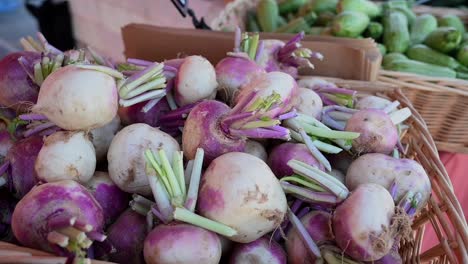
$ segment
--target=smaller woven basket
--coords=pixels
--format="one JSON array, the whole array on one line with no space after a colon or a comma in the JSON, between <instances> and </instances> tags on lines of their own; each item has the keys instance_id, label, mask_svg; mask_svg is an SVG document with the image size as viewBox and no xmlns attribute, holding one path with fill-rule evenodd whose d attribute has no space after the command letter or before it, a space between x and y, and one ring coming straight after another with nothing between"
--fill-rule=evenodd
<instances>
[{"instance_id":1,"label":"smaller woven basket","mask_svg":"<svg viewBox=\"0 0 468 264\"><path fill-rule=\"evenodd\" d=\"M0 241L0 264L63 264L67 264L67 258L55 256L50 253L45 252L38 250L23 247L13 244ZM117 264L115 263L88 259L87 261L83 262L83 264Z\"/></svg>"},{"instance_id":2,"label":"smaller woven basket","mask_svg":"<svg viewBox=\"0 0 468 264\"><path fill-rule=\"evenodd\" d=\"M438 149L451 152L468 153L468 81L448 78L438 78L399 72L381 70L379 75L378 80L384 83L393 84L399 86L426 122L430 132L434 139Z\"/></svg>"},{"instance_id":3,"label":"smaller woven basket","mask_svg":"<svg viewBox=\"0 0 468 264\"><path fill-rule=\"evenodd\" d=\"M414 115L405 123L411 127L403 137L402 141L406 149L405 157L418 161L429 175L432 187L432 195L428 204L415 219L412 227L413 231L413 240L403 242L400 246L400 253L403 259L403 263L411 264L416 263L468 263L467 249L468 245L468 227L461 207L455 195L448 174L439 158L435 143L423 118L402 91L398 85L380 82L353 81L330 78L324 78L337 84L338 86L355 90L362 94L371 94L385 97L391 100L398 100L402 107L408 107ZM438 244L425 252L421 252L424 230L430 224L438 236Z\"/></svg>"}]
</instances>

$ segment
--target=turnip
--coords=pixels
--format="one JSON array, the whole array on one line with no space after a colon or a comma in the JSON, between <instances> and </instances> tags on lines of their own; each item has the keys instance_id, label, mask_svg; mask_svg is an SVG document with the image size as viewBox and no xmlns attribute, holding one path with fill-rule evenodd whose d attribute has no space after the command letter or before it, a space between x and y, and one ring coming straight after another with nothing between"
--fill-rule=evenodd
<instances>
[{"instance_id":1,"label":"turnip","mask_svg":"<svg viewBox=\"0 0 468 264\"><path fill-rule=\"evenodd\" d=\"M216 66L216 76L218 84L218 94L221 99L228 104L230 104L238 91L242 86L248 83L260 74L264 74L265 70L253 61L251 59L238 56L228 56L220 61Z\"/></svg>"},{"instance_id":2,"label":"turnip","mask_svg":"<svg viewBox=\"0 0 468 264\"><path fill-rule=\"evenodd\" d=\"M144 243L144 256L146 263L151 264L193 263L194 264L218 264L221 258L221 244L217 235L207 230L192 225L177 223L167 225L160 225L154 228L147 236Z\"/></svg>"},{"instance_id":3,"label":"turnip","mask_svg":"<svg viewBox=\"0 0 468 264\"><path fill-rule=\"evenodd\" d=\"M87 181L93 176L96 165L96 156L94 147L88 136L83 132L58 131L44 139L44 145L41 149L37 157L35 164L35 169L39 179L48 182L63 180L75 180L83 183Z\"/></svg>"},{"instance_id":4,"label":"turnip","mask_svg":"<svg viewBox=\"0 0 468 264\"><path fill-rule=\"evenodd\" d=\"M340 205L336 209L333 216L333 229L337 244L343 251L354 259L360 261L374 261L383 257L389 253L394 243L394 238L400 235L407 235L409 222L402 221L402 216L395 213L395 206L391 195L386 189L376 184L362 184L354 190L348 198Z\"/></svg>"},{"instance_id":5,"label":"turnip","mask_svg":"<svg viewBox=\"0 0 468 264\"><path fill-rule=\"evenodd\" d=\"M171 157L174 151L179 151L179 146L177 141L167 134L146 124L139 123L128 126L124 128L116 134L112 141L107 155L108 161L109 176L118 187L126 192L147 195L151 193L151 189L148 182L148 178L146 174L146 165L144 157L145 150L149 148L155 151L162 147Z\"/></svg>"},{"instance_id":6,"label":"turnip","mask_svg":"<svg viewBox=\"0 0 468 264\"><path fill-rule=\"evenodd\" d=\"M8 174L7 181L10 192L14 194L14 197L21 198L29 192L33 186L37 184L39 180L34 167L37 157L43 145L43 141L42 137L33 136L28 138L23 139L15 143L9 150L2 167Z\"/></svg>"},{"instance_id":7,"label":"turnip","mask_svg":"<svg viewBox=\"0 0 468 264\"><path fill-rule=\"evenodd\" d=\"M356 189L361 184L370 183L379 184L390 192L393 183L396 188L394 197L397 202L401 200L409 190L414 194L421 193L420 208L425 206L431 194L431 184L429 178L424 169L420 164L413 160L407 159L397 159L383 154L375 153L369 153L361 156L351 163L346 175L346 185L351 191Z\"/></svg>"},{"instance_id":8,"label":"turnip","mask_svg":"<svg viewBox=\"0 0 468 264\"><path fill-rule=\"evenodd\" d=\"M181 64L175 80L174 93L174 97L178 105L182 106L196 102L205 99L214 99L216 95L216 91L218 84L216 80L216 73L214 68L208 60L200 56L190 56L185 58L182 64Z\"/></svg>"},{"instance_id":9,"label":"turnip","mask_svg":"<svg viewBox=\"0 0 468 264\"><path fill-rule=\"evenodd\" d=\"M330 213L319 211L313 211L299 219L302 223L316 244L320 246L322 244L331 242L334 238L331 227L331 221L332 217ZM309 264L315 263L316 258L314 255L310 255L305 247L303 242L296 229L292 228L287 235L285 245L288 256L288 263L295 264Z\"/></svg>"},{"instance_id":10,"label":"turnip","mask_svg":"<svg viewBox=\"0 0 468 264\"><path fill-rule=\"evenodd\" d=\"M288 166L288 161L295 159L303 162L309 165L314 166L321 170L325 170L324 169L323 165L318 162L310 152L305 144L301 144L291 143L287 142L279 145L272 149L268 158L268 164L277 177L280 178L284 176L289 176L294 174L292 168Z\"/></svg>"},{"instance_id":11,"label":"turnip","mask_svg":"<svg viewBox=\"0 0 468 264\"><path fill-rule=\"evenodd\" d=\"M235 245L231 254L229 264L268 264L270 263L275 264L286 264L286 255L282 247L275 241L270 241L267 237L262 237L250 243L244 244L237 244Z\"/></svg>"},{"instance_id":12,"label":"turnip","mask_svg":"<svg viewBox=\"0 0 468 264\"><path fill-rule=\"evenodd\" d=\"M208 218L226 225L237 231L236 235L230 237L231 240L242 243L248 243L253 241L273 230L281 224L286 213L287 204L285 196L278 181L267 165L261 160L249 154L236 152L225 154L213 160L203 175L199 193L199 200L198 207L200 214Z\"/></svg>"},{"instance_id":13,"label":"turnip","mask_svg":"<svg viewBox=\"0 0 468 264\"><path fill-rule=\"evenodd\" d=\"M7 107L14 109L20 112L24 112L28 110L32 104L36 103L38 96L39 86L35 84L28 74L29 71L32 71L32 66L33 62L40 59L41 57L40 53L24 51L26 52L18 52L9 54L0 60L0 104ZM22 63L18 60L22 58Z\"/></svg>"},{"instance_id":14,"label":"turnip","mask_svg":"<svg viewBox=\"0 0 468 264\"><path fill-rule=\"evenodd\" d=\"M254 140L247 140L245 148L245 152L252 155L257 157L266 162L268 157L268 155L266 151L264 146L259 142Z\"/></svg>"},{"instance_id":15,"label":"turnip","mask_svg":"<svg viewBox=\"0 0 468 264\"><path fill-rule=\"evenodd\" d=\"M301 32L286 43L278 40L267 39L262 41L263 43L259 49L256 61L260 65L268 72L277 71L283 71L297 78L297 68L304 67L313 68L313 65L310 63L309 58L314 58L322 60L323 56L319 53L313 52L309 49L303 48L300 42L305 36L304 32Z\"/></svg>"},{"instance_id":16,"label":"turnip","mask_svg":"<svg viewBox=\"0 0 468 264\"><path fill-rule=\"evenodd\" d=\"M280 126L281 119L294 116L293 112L286 113L290 108L289 102L294 98L297 85L292 77L280 72L274 72L263 75L261 79L257 78L252 82L260 85L248 84L248 88L243 88L239 95L239 101L233 109L218 101L211 100L202 102L193 108L186 120L182 139L184 152L187 158L193 159L197 148L203 148L205 152L205 161L209 162L220 155L229 152L240 152L245 151L246 139L274 138L289 139L289 131Z\"/></svg>"},{"instance_id":17,"label":"turnip","mask_svg":"<svg viewBox=\"0 0 468 264\"><path fill-rule=\"evenodd\" d=\"M119 263L129 263L142 264L144 263L143 254L143 246L147 233L146 218L138 213L130 209L128 209L121 214L118 218L107 230L107 239L105 242L109 243L114 250L108 256L108 260Z\"/></svg>"},{"instance_id":18,"label":"turnip","mask_svg":"<svg viewBox=\"0 0 468 264\"><path fill-rule=\"evenodd\" d=\"M395 147L398 140L398 131L389 116L384 111L373 109L365 109L353 114L346 124L345 130L348 131L361 133L359 137L353 141L353 150L360 154L369 153L379 153L388 154L392 152Z\"/></svg>"},{"instance_id":19,"label":"turnip","mask_svg":"<svg viewBox=\"0 0 468 264\"><path fill-rule=\"evenodd\" d=\"M105 223L108 224L113 223L116 218L128 207L129 199L128 195L118 188L111 180L107 172L96 171L93 176L85 185L97 201L102 207L105 220Z\"/></svg>"},{"instance_id":20,"label":"turnip","mask_svg":"<svg viewBox=\"0 0 468 264\"><path fill-rule=\"evenodd\" d=\"M116 82L112 76L97 70L85 68L81 66L70 65L59 69L51 74L44 82L41 87L36 105L32 109L33 112L45 115L52 122L63 129L72 130L87 130L103 126L111 122L117 113L118 105L118 98Z\"/></svg>"},{"instance_id":21,"label":"turnip","mask_svg":"<svg viewBox=\"0 0 468 264\"><path fill-rule=\"evenodd\" d=\"M74 254L78 257L84 257L84 251L91 246L93 240L103 241L106 237L101 233L104 221L102 209L94 198L85 188L75 181L66 180L56 182L43 184L32 189L17 205L13 213L12 220L12 229L15 236L21 244L27 247L53 252L55 247L58 246Z\"/></svg>"},{"instance_id":22,"label":"turnip","mask_svg":"<svg viewBox=\"0 0 468 264\"><path fill-rule=\"evenodd\" d=\"M115 116L113 120L109 123L102 127L96 128L90 131L90 137L96 153L96 158L98 161L106 159L108 149L113 138L120 128L120 119L118 115Z\"/></svg>"},{"instance_id":23,"label":"turnip","mask_svg":"<svg viewBox=\"0 0 468 264\"><path fill-rule=\"evenodd\" d=\"M311 116L315 118L320 120L321 116L321 113L323 105L322 101L319 95L312 90L300 87L298 91L298 100L295 105L295 109L300 113Z\"/></svg>"},{"instance_id":24,"label":"turnip","mask_svg":"<svg viewBox=\"0 0 468 264\"><path fill-rule=\"evenodd\" d=\"M262 74L253 79L242 87L237 95L234 100L234 104L238 104L239 102L244 100L250 97L252 92L257 91L259 97L265 98L274 94L278 94L280 99L281 109L284 111L288 111L292 109L297 100L298 92L298 87L296 82L291 76L287 74L282 72L277 71L275 72L270 72L266 74Z\"/></svg>"},{"instance_id":25,"label":"turnip","mask_svg":"<svg viewBox=\"0 0 468 264\"><path fill-rule=\"evenodd\" d=\"M234 52L230 52L227 57L218 62L215 69L216 71L216 76L218 84L218 96L227 104L231 104L239 89L244 85L248 83L257 76L265 73L265 70L254 61L261 50L258 49L259 41L259 34L255 33L251 35L244 33L241 37L241 32L239 28L237 28L235 33Z\"/></svg>"}]
</instances>

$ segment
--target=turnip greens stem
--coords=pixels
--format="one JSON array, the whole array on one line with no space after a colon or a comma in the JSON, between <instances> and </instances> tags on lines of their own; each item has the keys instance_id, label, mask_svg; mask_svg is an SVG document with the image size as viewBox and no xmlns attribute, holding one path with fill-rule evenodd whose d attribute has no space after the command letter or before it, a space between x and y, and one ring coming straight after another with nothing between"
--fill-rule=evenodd
<instances>
[{"instance_id":1,"label":"turnip greens stem","mask_svg":"<svg viewBox=\"0 0 468 264\"><path fill-rule=\"evenodd\" d=\"M293 171L301 176L306 177L314 181L322 187L326 189L330 192L337 196L340 201L345 199L349 196L349 191L345 185L338 180L332 176L314 167L304 163L297 160L289 160L288 164L293 170Z\"/></svg>"},{"instance_id":2,"label":"turnip greens stem","mask_svg":"<svg viewBox=\"0 0 468 264\"><path fill-rule=\"evenodd\" d=\"M237 231L225 225L203 217L193 213L196 204L198 192L204 153L202 149L198 148L191 172L190 185L186 193L184 172L182 166L182 160L183 154L179 152L175 152L172 167L163 149L158 149L158 155L156 155L149 149L145 151L145 155L147 163L147 172L150 185L160 213L158 217L165 219L166 224L174 219L192 224L212 231L225 236L232 236L237 234Z\"/></svg>"},{"instance_id":3,"label":"turnip greens stem","mask_svg":"<svg viewBox=\"0 0 468 264\"><path fill-rule=\"evenodd\" d=\"M174 218L178 220L198 226L214 232L222 235L227 237L231 237L237 235L237 231L228 226L222 224L200 216L186 209L181 207L176 207L174 214Z\"/></svg>"},{"instance_id":4,"label":"turnip greens stem","mask_svg":"<svg viewBox=\"0 0 468 264\"><path fill-rule=\"evenodd\" d=\"M195 158L193 162L192 168L190 170L190 182L186 200L184 205L188 210L192 212L195 210L195 206L197 201L199 186L200 181L201 177L202 169L204 154L204 150L200 148L198 148L196 152ZM187 167L189 167L188 164Z\"/></svg>"},{"instance_id":5,"label":"turnip greens stem","mask_svg":"<svg viewBox=\"0 0 468 264\"><path fill-rule=\"evenodd\" d=\"M401 109L394 112L390 114L390 117L393 123L396 125L401 123L408 119L412 114L410 109L406 107L406 108Z\"/></svg>"},{"instance_id":6,"label":"turnip greens stem","mask_svg":"<svg viewBox=\"0 0 468 264\"><path fill-rule=\"evenodd\" d=\"M337 197L330 193L324 192L318 192L305 188L296 186L290 183L285 181L281 181L280 183L284 192L287 194L293 194L294 196L304 200L305 201L312 203L329 204L333 205L338 203L339 202L337 198Z\"/></svg>"},{"instance_id":7,"label":"turnip greens stem","mask_svg":"<svg viewBox=\"0 0 468 264\"><path fill-rule=\"evenodd\" d=\"M300 128L299 133L301 136L303 141L313 156L329 171L331 171L331 165L329 161L326 158L315 146L312 142L309 136L308 136L302 128L301 130Z\"/></svg>"},{"instance_id":8,"label":"turnip greens stem","mask_svg":"<svg viewBox=\"0 0 468 264\"><path fill-rule=\"evenodd\" d=\"M287 215L292 225L296 230L298 232L299 236L303 242L306 247L307 251L312 255L316 256L317 258L321 258L321 255L320 250L316 244L313 240L308 232L302 223L297 217L290 209L288 206L288 208Z\"/></svg>"}]
</instances>

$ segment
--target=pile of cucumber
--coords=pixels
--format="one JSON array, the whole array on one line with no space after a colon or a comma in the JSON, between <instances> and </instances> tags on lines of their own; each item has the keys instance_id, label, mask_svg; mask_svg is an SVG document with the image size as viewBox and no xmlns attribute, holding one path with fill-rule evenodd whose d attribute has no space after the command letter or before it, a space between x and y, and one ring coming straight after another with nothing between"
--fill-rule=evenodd
<instances>
[{"instance_id":1,"label":"pile of cucumber","mask_svg":"<svg viewBox=\"0 0 468 264\"><path fill-rule=\"evenodd\" d=\"M407 72L437 77L442 77L468 79L468 34L463 23L457 16L449 15L437 18L429 14L417 16L412 10L412 1L398 0L389 1L379 4L366 0L261 0L256 9L248 12L246 24L247 30L253 32L259 31L285 33L298 33L302 31L311 35L326 35L353 38L372 38L376 40L381 51L384 56L383 68L389 70Z\"/></svg>"}]
</instances>

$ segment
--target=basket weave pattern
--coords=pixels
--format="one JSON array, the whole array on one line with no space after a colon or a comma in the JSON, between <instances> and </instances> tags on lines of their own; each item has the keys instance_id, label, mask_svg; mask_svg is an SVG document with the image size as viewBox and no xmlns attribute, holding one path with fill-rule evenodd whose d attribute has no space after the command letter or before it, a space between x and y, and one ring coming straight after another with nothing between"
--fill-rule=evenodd
<instances>
[{"instance_id":1,"label":"basket weave pattern","mask_svg":"<svg viewBox=\"0 0 468 264\"><path fill-rule=\"evenodd\" d=\"M405 157L413 159L419 162L429 175L432 186L432 195L428 204L415 219L413 225L413 240L401 242L400 251L404 263L468 263L468 226L461 207L454 193L450 179L438 155L436 145L423 118L398 86L386 83L375 82L352 81L330 78L325 78L335 83L339 86L355 90L362 94L372 94L386 97L391 100L398 100L402 107L408 107L413 113L412 117L405 122L411 127L401 140L406 150ZM421 245L426 224L430 224L434 229L439 240L439 244L425 252L421 252Z\"/></svg>"},{"instance_id":2,"label":"basket weave pattern","mask_svg":"<svg viewBox=\"0 0 468 264\"><path fill-rule=\"evenodd\" d=\"M382 70L379 75L379 81L399 86L410 100L426 122L439 150L468 153L468 135L467 131L468 125L468 81L455 79L429 77L420 75Z\"/></svg>"}]
</instances>

